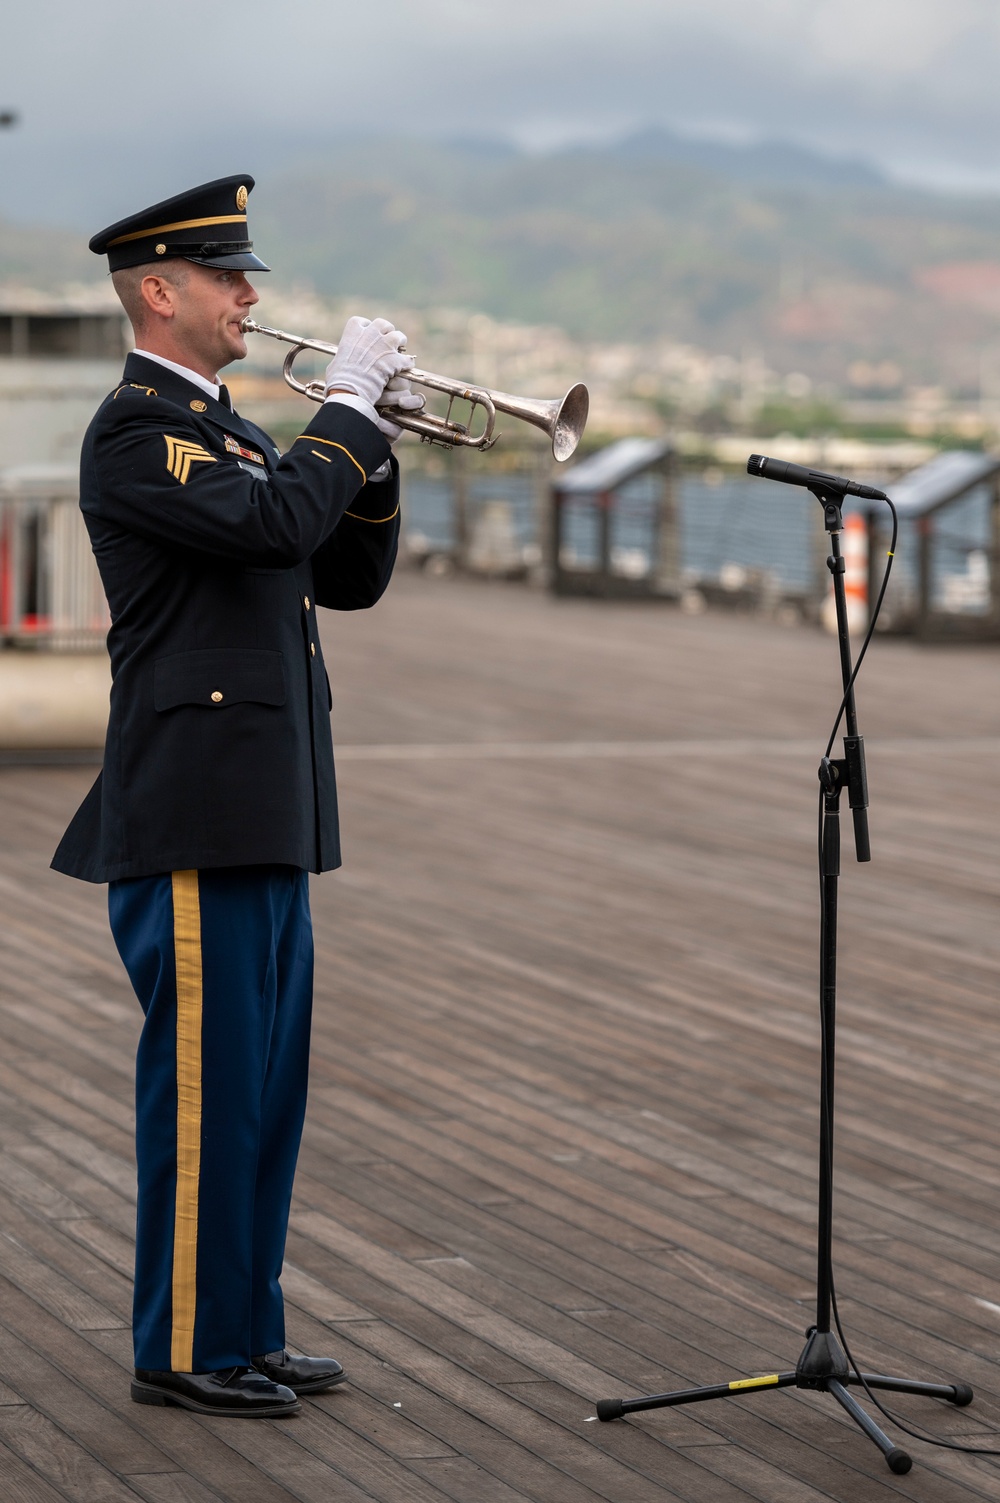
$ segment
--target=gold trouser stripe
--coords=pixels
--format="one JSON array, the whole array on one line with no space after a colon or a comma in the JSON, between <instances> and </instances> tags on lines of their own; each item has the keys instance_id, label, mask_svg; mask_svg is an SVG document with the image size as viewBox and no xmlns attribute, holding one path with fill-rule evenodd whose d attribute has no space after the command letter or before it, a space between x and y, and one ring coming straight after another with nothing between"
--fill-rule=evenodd
<instances>
[{"instance_id":1,"label":"gold trouser stripe","mask_svg":"<svg viewBox=\"0 0 1000 1503\"><path fill-rule=\"evenodd\" d=\"M109 248L136 240L188 228L198 228L222 224L246 224L247 218L246 214L228 214L226 215L195 218L142 229L122 235L107 243Z\"/></svg>"},{"instance_id":2,"label":"gold trouser stripe","mask_svg":"<svg viewBox=\"0 0 1000 1503\"><path fill-rule=\"evenodd\" d=\"M298 438L307 438L312 442L316 442L323 443L329 446L342 451L361 473L366 483L368 478L363 468L349 451L342 444L313 435L302 434Z\"/></svg>"},{"instance_id":3,"label":"gold trouser stripe","mask_svg":"<svg viewBox=\"0 0 1000 1503\"><path fill-rule=\"evenodd\" d=\"M176 1046L177 1105L176 1142L176 1181L172 1281L171 1369L180 1372L192 1372L196 1293L202 1090L202 957L198 870L172 872L177 1013Z\"/></svg>"}]
</instances>

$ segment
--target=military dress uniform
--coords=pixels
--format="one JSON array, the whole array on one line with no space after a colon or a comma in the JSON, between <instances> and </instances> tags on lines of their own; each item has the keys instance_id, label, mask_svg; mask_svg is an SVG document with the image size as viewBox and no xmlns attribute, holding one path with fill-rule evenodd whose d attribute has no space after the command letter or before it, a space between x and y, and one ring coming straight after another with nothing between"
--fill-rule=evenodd
<instances>
[{"instance_id":1,"label":"military dress uniform","mask_svg":"<svg viewBox=\"0 0 1000 1503\"><path fill-rule=\"evenodd\" d=\"M376 424L348 405L326 402L284 456L265 433L193 381L135 352L87 431L81 459L81 505L110 606L111 705L103 770L64 835L52 863L58 871L92 882L108 882L112 931L145 1015L137 1059L138 1208L134 1327L136 1372L211 1374L249 1366L259 1354L281 1353L285 1338L279 1280L294 1170L305 1106L312 971L307 875L341 863L328 687L316 607L350 610L374 605L386 587L396 554L399 520L397 466ZM122 243L149 261L149 248L192 232L182 221L213 219L244 210L250 177L217 182L143 213ZM235 228L228 240L209 243L207 265L251 254ZM188 260L201 248L180 239Z\"/></svg>"}]
</instances>

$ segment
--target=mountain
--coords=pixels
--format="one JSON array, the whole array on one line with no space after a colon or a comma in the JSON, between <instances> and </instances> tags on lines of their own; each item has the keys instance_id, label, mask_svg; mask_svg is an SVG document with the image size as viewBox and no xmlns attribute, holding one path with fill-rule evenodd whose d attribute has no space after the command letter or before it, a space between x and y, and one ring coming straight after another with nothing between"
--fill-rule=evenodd
<instances>
[{"instance_id":1,"label":"mountain","mask_svg":"<svg viewBox=\"0 0 1000 1503\"><path fill-rule=\"evenodd\" d=\"M259 178L250 209L255 241L283 284L308 282L327 295L356 297L359 307L464 307L516 322L557 324L579 339L604 343L674 341L735 355L762 355L774 367L842 385L848 366L878 366L883 387L893 366L904 384L943 384L959 392L977 389L984 345L1000 352L1000 200L944 197L896 187L865 162L830 158L781 141L740 147L690 140L652 128L611 144L532 154L492 141L339 140L334 144L272 143L271 165ZM48 279L95 274L82 236L0 227L0 277Z\"/></svg>"},{"instance_id":2,"label":"mountain","mask_svg":"<svg viewBox=\"0 0 1000 1503\"><path fill-rule=\"evenodd\" d=\"M674 339L729 353L761 353L774 365L840 384L850 363L897 363L905 381L970 388L978 379L980 344L1000 339L999 315L973 291L984 280L974 269L1000 263L1000 201L940 197L895 187L861 163L833 163L797 148L711 148L712 165L683 158L675 137L653 131L617 144L532 155L425 142L363 143L342 146L335 158L314 157L273 175L255 194L256 235L283 272L335 295L353 294L383 306L447 304L481 309L499 318L560 325L579 338L608 342ZM963 277L973 290L962 297Z\"/></svg>"},{"instance_id":3,"label":"mountain","mask_svg":"<svg viewBox=\"0 0 1000 1503\"><path fill-rule=\"evenodd\" d=\"M624 160L685 163L717 173L736 182L817 189L826 186L865 188L887 187L887 177L875 165L861 158L830 156L793 143L775 140L747 143L727 143L681 136L662 127L654 126L627 136L611 149Z\"/></svg>"},{"instance_id":4,"label":"mountain","mask_svg":"<svg viewBox=\"0 0 1000 1503\"><path fill-rule=\"evenodd\" d=\"M12 223L0 219L0 281L48 290L61 283L94 280L95 257L87 250L86 239L67 230Z\"/></svg>"}]
</instances>

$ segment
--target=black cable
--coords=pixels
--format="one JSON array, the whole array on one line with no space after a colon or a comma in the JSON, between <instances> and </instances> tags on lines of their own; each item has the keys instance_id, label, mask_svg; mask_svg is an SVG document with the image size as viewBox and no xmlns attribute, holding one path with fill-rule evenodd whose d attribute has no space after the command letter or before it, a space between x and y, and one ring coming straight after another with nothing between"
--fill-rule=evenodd
<instances>
[{"instance_id":1,"label":"black cable","mask_svg":"<svg viewBox=\"0 0 1000 1503\"><path fill-rule=\"evenodd\" d=\"M890 509L892 517L892 534L882 581L866 634L849 680L844 692L826 748L825 756L829 757L849 698L871 641L884 599L895 553L898 535L898 515L893 502L887 496L886 501Z\"/></svg>"},{"instance_id":2,"label":"black cable","mask_svg":"<svg viewBox=\"0 0 1000 1503\"><path fill-rule=\"evenodd\" d=\"M964 1445L935 1436L907 1422L881 1402L865 1379L847 1341L839 1313L832 1264L830 1270L831 1303L836 1329L847 1360L859 1383L874 1406L892 1424L913 1438L927 1444L961 1453L985 1456L1000 1456L1000 1448ZM881 584L865 637L846 688L826 747L825 756L829 757L852 690L871 641L887 588L898 537L898 517L892 500L886 498L893 517L892 537ZM821 787L818 810L818 848L820 883L820 954L825 953L826 923L826 908L823 879L823 848L825 796ZM828 1115L822 1125L829 1156L824 1168L833 1193L833 1139L832 1104L828 1099L825 1104ZM825 1000L821 987L821 1072L825 1072L826 1055Z\"/></svg>"},{"instance_id":3,"label":"black cable","mask_svg":"<svg viewBox=\"0 0 1000 1503\"><path fill-rule=\"evenodd\" d=\"M872 1403L891 1423L918 1441L941 1448L967 1454L1000 1457L1000 1448L965 1445L935 1436L919 1427L906 1421L880 1401L863 1376L848 1344L840 1319L831 1269L831 1301L836 1328L846 1357L861 1386Z\"/></svg>"}]
</instances>

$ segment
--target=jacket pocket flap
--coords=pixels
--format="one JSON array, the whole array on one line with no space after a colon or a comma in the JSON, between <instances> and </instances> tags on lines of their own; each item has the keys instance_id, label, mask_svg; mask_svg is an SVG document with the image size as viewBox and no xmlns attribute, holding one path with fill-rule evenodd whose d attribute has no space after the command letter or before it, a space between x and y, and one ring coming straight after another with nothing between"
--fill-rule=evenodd
<instances>
[{"instance_id":1,"label":"jacket pocket flap","mask_svg":"<svg viewBox=\"0 0 1000 1503\"><path fill-rule=\"evenodd\" d=\"M286 699L283 668L283 655L276 650L234 649L204 649L171 655L157 660L154 665L153 697L156 711L165 711L181 705L196 704L212 709L222 709L234 703L254 702L275 706L282 706Z\"/></svg>"}]
</instances>

